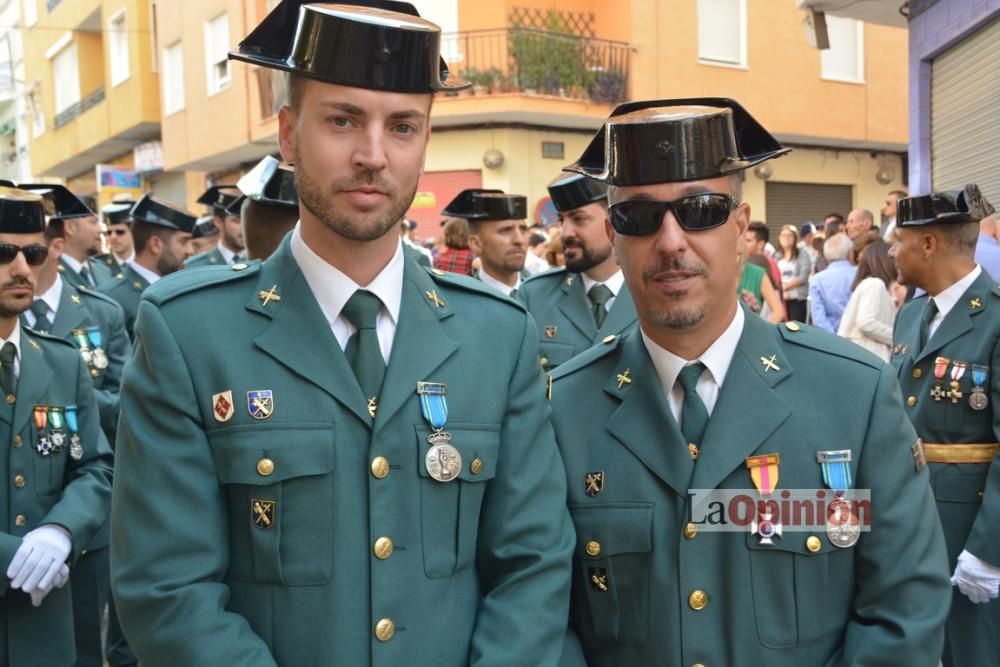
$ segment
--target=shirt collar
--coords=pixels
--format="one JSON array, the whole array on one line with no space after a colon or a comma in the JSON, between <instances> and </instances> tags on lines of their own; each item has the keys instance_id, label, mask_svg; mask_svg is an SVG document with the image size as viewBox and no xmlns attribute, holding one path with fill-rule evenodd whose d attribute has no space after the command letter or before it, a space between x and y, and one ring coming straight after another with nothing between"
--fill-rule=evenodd
<instances>
[{"instance_id":1,"label":"shirt collar","mask_svg":"<svg viewBox=\"0 0 1000 667\"><path fill-rule=\"evenodd\" d=\"M510 286L492 277L484 268L480 270L479 277L481 281L498 291L506 296L510 296L513 291L519 289L521 282L520 273L518 273L516 285Z\"/></svg>"},{"instance_id":2,"label":"shirt collar","mask_svg":"<svg viewBox=\"0 0 1000 667\"><path fill-rule=\"evenodd\" d=\"M37 296L37 298L43 300L49 307L53 314L57 312L61 298L63 283L60 276L57 274L52 286L47 291L42 294Z\"/></svg>"},{"instance_id":3,"label":"shirt collar","mask_svg":"<svg viewBox=\"0 0 1000 667\"><path fill-rule=\"evenodd\" d=\"M711 374L714 381L721 388L734 355L745 324L745 315L741 306L737 306L735 316L727 328L697 360L688 361L657 345L642 330L642 337L665 392L669 392L676 382L680 372L685 366L696 361L703 363Z\"/></svg>"},{"instance_id":4,"label":"shirt collar","mask_svg":"<svg viewBox=\"0 0 1000 667\"><path fill-rule=\"evenodd\" d=\"M120 264L126 264L134 261L135 257L135 253L133 251L127 258L122 258L112 252L112 257Z\"/></svg>"},{"instance_id":5,"label":"shirt collar","mask_svg":"<svg viewBox=\"0 0 1000 667\"><path fill-rule=\"evenodd\" d=\"M66 253L63 253L61 257L66 264L70 268L76 273L79 274L84 265L84 264L78 261L74 258L70 256Z\"/></svg>"},{"instance_id":6,"label":"shirt collar","mask_svg":"<svg viewBox=\"0 0 1000 667\"><path fill-rule=\"evenodd\" d=\"M4 339L0 339L0 347L9 342L13 344L15 348L15 365L16 367L21 356L21 326L19 321L15 325L9 338Z\"/></svg>"},{"instance_id":7,"label":"shirt collar","mask_svg":"<svg viewBox=\"0 0 1000 667\"><path fill-rule=\"evenodd\" d=\"M311 249L301 237L299 224L296 224L290 242L292 254L320 307L331 326L340 315L341 311L356 290L365 289L379 297L392 320L393 324L397 324L400 311L405 263L401 241L397 246L395 253L389 262L368 286L361 287L341 271L323 259Z\"/></svg>"},{"instance_id":8,"label":"shirt collar","mask_svg":"<svg viewBox=\"0 0 1000 667\"><path fill-rule=\"evenodd\" d=\"M133 259L128 265L151 285L158 281L161 277L159 274L141 265Z\"/></svg>"},{"instance_id":9,"label":"shirt collar","mask_svg":"<svg viewBox=\"0 0 1000 667\"><path fill-rule=\"evenodd\" d=\"M602 283L600 283L588 277L585 273L581 275L584 285L585 293L589 293L590 289L597 284L602 284L608 288L612 293L613 297L617 297L622 288L624 283L623 272L619 269L610 277Z\"/></svg>"},{"instance_id":10,"label":"shirt collar","mask_svg":"<svg viewBox=\"0 0 1000 667\"><path fill-rule=\"evenodd\" d=\"M937 307L941 318L945 317L958 302L971 285L972 285L982 272L981 268L977 263L973 270L966 276L934 297L932 299Z\"/></svg>"},{"instance_id":11,"label":"shirt collar","mask_svg":"<svg viewBox=\"0 0 1000 667\"><path fill-rule=\"evenodd\" d=\"M234 260L236 253L224 246L221 241L217 245L217 249L221 255L226 264L232 264Z\"/></svg>"}]
</instances>

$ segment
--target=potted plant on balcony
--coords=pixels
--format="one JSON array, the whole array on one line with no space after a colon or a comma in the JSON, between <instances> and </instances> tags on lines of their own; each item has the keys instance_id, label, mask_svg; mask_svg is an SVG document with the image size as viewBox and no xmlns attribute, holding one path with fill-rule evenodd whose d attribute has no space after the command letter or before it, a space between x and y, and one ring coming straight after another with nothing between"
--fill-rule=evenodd
<instances>
[{"instance_id":1,"label":"potted plant on balcony","mask_svg":"<svg viewBox=\"0 0 1000 667\"><path fill-rule=\"evenodd\" d=\"M602 104L614 104L620 102L625 98L626 78L623 72L615 67L607 70L603 69L592 71L588 88L589 95L592 102Z\"/></svg>"}]
</instances>

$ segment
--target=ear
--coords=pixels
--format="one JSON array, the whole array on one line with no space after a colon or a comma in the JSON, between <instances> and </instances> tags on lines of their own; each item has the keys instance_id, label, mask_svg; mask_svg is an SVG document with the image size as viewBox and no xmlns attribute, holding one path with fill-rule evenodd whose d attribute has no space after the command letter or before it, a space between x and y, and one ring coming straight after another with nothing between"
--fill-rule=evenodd
<instances>
[{"instance_id":1,"label":"ear","mask_svg":"<svg viewBox=\"0 0 1000 667\"><path fill-rule=\"evenodd\" d=\"M480 239L477 234L469 234L468 241L469 247L473 252L477 256L481 255L482 249L482 244Z\"/></svg>"},{"instance_id":2,"label":"ear","mask_svg":"<svg viewBox=\"0 0 1000 667\"><path fill-rule=\"evenodd\" d=\"M278 115L279 125L279 134L278 138L279 148L282 158L286 162L294 162L297 151L295 130L297 123L297 113L287 106L282 106L279 111Z\"/></svg>"},{"instance_id":3,"label":"ear","mask_svg":"<svg viewBox=\"0 0 1000 667\"><path fill-rule=\"evenodd\" d=\"M940 242L934 234L926 233L921 236L919 244L923 257L926 259L935 254L940 246Z\"/></svg>"},{"instance_id":4,"label":"ear","mask_svg":"<svg viewBox=\"0 0 1000 667\"><path fill-rule=\"evenodd\" d=\"M54 238L49 244L49 257L54 261L58 261L63 253L65 246L65 239L61 238Z\"/></svg>"},{"instance_id":5,"label":"ear","mask_svg":"<svg viewBox=\"0 0 1000 667\"><path fill-rule=\"evenodd\" d=\"M150 236L149 240L147 244L147 248L154 257L158 257L162 254L164 247L163 239L159 236L154 234Z\"/></svg>"}]
</instances>

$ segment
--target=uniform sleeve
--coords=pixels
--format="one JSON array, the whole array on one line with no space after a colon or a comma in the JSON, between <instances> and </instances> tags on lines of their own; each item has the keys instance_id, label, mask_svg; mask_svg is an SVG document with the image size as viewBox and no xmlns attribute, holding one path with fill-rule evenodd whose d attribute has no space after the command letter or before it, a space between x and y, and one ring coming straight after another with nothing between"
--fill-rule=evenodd
<instances>
[{"instance_id":1,"label":"uniform sleeve","mask_svg":"<svg viewBox=\"0 0 1000 667\"><path fill-rule=\"evenodd\" d=\"M121 375L126 361L131 351L131 345L124 325L124 313L120 306L109 304L108 336L103 348L108 358L108 365L104 372L104 380L102 388L95 391L100 413L101 426L113 449L119 413Z\"/></svg>"},{"instance_id":2,"label":"uniform sleeve","mask_svg":"<svg viewBox=\"0 0 1000 667\"><path fill-rule=\"evenodd\" d=\"M112 514L112 586L123 630L141 662L148 667L184 665L190 667L228 665L276 667L268 648L243 617L226 610L230 592L223 580L229 561L227 502L220 484L186 364L174 336L157 307L143 300L137 320L135 352L122 381L122 410L116 452L117 479Z\"/></svg>"},{"instance_id":3,"label":"uniform sleeve","mask_svg":"<svg viewBox=\"0 0 1000 667\"><path fill-rule=\"evenodd\" d=\"M943 647L944 627L952 597L944 539L930 486L927 468L916 471L912 449L916 435L904 412L897 382L886 364L882 369L857 472L856 488L871 490L871 532L863 534L856 548L856 592L853 615L847 627L841 657L830 665L842 666L887 664L888 655L892 664L936 667Z\"/></svg>"},{"instance_id":4,"label":"uniform sleeve","mask_svg":"<svg viewBox=\"0 0 1000 667\"><path fill-rule=\"evenodd\" d=\"M996 538L1000 530L1000 449L994 456L988 473L985 486L983 490L982 503L973 524L965 547L970 553L992 565L1000 567L1000 539ZM992 357L991 401L992 405L994 442L1000 441L1000 364L1000 343L994 349Z\"/></svg>"},{"instance_id":5,"label":"uniform sleeve","mask_svg":"<svg viewBox=\"0 0 1000 667\"><path fill-rule=\"evenodd\" d=\"M567 627L571 574L571 556L575 543L575 534L566 504L566 476L549 419L549 404L538 397L546 382L538 364L537 335L533 319L526 315L517 365L510 381L506 412L501 428L501 442L496 478L491 481L484 500L480 524L477 559L483 597L470 652L470 667L504 666L530 663L536 667L559 666Z\"/></svg>"}]
</instances>

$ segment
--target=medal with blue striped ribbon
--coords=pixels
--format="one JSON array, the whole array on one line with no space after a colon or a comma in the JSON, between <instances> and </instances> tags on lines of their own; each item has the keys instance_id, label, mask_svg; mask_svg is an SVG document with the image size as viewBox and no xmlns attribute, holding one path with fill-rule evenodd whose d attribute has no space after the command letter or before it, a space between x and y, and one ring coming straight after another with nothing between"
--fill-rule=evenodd
<instances>
[{"instance_id":1,"label":"medal with blue striped ribbon","mask_svg":"<svg viewBox=\"0 0 1000 667\"><path fill-rule=\"evenodd\" d=\"M446 399L447 385L442 383L417 382L417 393L420 398L421 408L424 418L434 431L427 437L429 448L425 456L425 467L429 476L439 482L449 482L457 478L462 468L462 458L460 453L451 443L451 434L444 430L447 422L448 412Z\"/></svg>"},{"instance_id":2,"label":"medal with blue striped ribbon","mask_svg":"<svg viewBox=\"0 0 1000 667\"><path fill-rule=\"evenodd\" d=\"M826 527L827 534L831 543L840 548L848 548L854 545L860 537L861 527L856 513L848 501L843 498L849 490L853 488L853 480L851 466L852 450L817 451L817 462L820 463L824 482L834 493L835 499L829 506Z\"/></svg>"}]
</instances>

